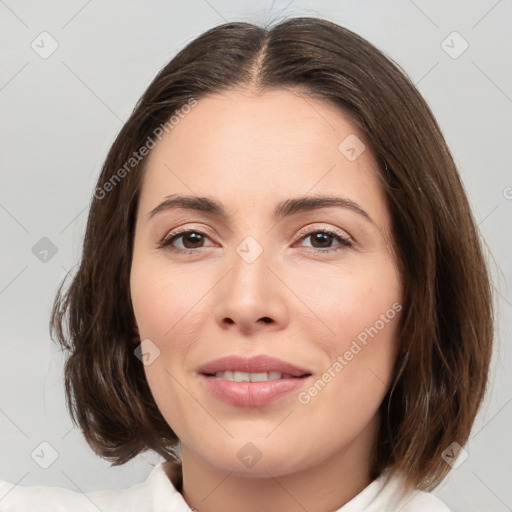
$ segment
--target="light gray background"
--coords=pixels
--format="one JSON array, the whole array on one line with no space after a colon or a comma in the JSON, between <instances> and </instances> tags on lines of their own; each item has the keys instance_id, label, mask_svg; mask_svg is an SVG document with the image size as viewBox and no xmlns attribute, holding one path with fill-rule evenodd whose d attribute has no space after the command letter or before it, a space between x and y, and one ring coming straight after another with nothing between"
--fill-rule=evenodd
<instances>
[{"instance_id":1,"label":"light gray background","mask_svg":"<svg viewBox=\"0 0 512 512\"><path fill-rule=\"evenodd\" d=\"M259 1L195 0L187 2L100 0L46 1L0 0L0 102L1 178L0 199L1 259L0 274L1 347L0 370L0 478L25 485L55 485L81 491L124 488L145 479L158 457L147 455L116 469L95 456L72 424L65 407L62 379L63 355L52 345L48 332L49 310L58 284L78 261L89 201L104 157L118 130L157 71L183 46L204 31L222 22L238 20L265 22L277 16L319 15L348 27L371 41L402 66L419 88L436 115L461 172L481 230L492 253L499 318L492 389L478 417L467 450L470 457L434 491L455 511L512 511L512 453L510 435L512 420L512 364L510 347L512 294L506 284L511 282L512 161L512 4L511 0L451 1L400 0L390 1ZM56 51L44 60L30 45L39 44L44 30L59 43ZM31 251L40 238L48 237L59 251L44 262ZM38 447L43 440L51 444L59 456L47 470L35 463L51 462L52 450ZM452 32L457 31L470 47L456 59L465 42Z\"/></svg>"}]
</instances>

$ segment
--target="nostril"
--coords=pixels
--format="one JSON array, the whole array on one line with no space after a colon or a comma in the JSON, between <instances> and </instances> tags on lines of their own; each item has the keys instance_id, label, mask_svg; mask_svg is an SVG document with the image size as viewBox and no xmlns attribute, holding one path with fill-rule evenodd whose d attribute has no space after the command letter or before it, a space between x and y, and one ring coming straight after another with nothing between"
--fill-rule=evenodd
<instances>
[{"instance_id":1,"label":"nostril","mask_svg":"<svg viewBox=\"0 0 512 512\"><path fill-rule=\"evenodd\" d=\"M272 321L273 320L268 317L262 317L262 319L261 320L266 323L271 323Z\"/></svg>"}]
</instances>

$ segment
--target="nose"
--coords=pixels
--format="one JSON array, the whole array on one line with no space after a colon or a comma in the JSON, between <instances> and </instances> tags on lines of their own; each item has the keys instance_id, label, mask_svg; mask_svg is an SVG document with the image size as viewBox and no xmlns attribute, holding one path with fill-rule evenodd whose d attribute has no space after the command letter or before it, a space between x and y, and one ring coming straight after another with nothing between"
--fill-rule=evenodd
<instances>
[{"instance_id":1,"label":"nose","mask_svg":"<svg viewBox=\"0 0 512 512\"><path fill-rule=\"evenodd\" d=\"M279 271L271 261L267 254L264 250L255 260L245 259L238 253L234 253L233 264L231 269L217 287L217 292L215 297L214 318L223 330L235 330L247 335L261 331L275 331L285 328L289 320L289 312L287 304L287 290L285 285L279 277Z\"/></svg>"}]
</instances>

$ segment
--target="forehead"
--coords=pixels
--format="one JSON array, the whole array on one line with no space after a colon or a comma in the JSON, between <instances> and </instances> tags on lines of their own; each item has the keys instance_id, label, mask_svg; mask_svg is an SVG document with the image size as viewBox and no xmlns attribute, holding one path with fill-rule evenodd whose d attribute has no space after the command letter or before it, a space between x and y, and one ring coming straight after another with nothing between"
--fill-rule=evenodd
<instances>
[{"instance_id":1,"label":"forehead","mask_svg":"<svg viewBox=\"0 0 512 512\"><path fill-rule=\"evenodd\" d=\"M246 90L232 90L204 97L199 100L196 107L190 109L189 113L181 116L179 122L152 153L149 160L155 160L167 150L173 150L176 158L187 152L187 160L201 157L202 150L217 148L215 154L221 159L227 157L246 161L251 157L257 157L257 164L275 163L275 158L283 159L292 163L299 159L320 159L327 148L331 149L326 156L334 154L338 156L338 143L346 136L352 134L362 140L363 138L354 124L338 109L329 103L290 91L281 89L273 89L259 95ZM209 158L216 156L209 154Z\"/></svg>"},{"instance_id":2,"label":"forehead","mask_svg":"<svg viewBox=\"0 0 512 512\"><path fill-rule=\"evenodd\" d=\"M291 196L312 193L338 193L350 197L353 201L371 203L376 216L385 215L382 192L375 173L376 164L367 142L354 124L338 109L331 104L286 90L276 89L258 95L246 90L234 90L201 98L197 103L152 150L146 162L141 204L146 211L155 206L154 202L171 193L195 194L201 196L213 195L227 205L239 204L247 207L272 206L276 202Z\"/></svg>"}]
</instances>

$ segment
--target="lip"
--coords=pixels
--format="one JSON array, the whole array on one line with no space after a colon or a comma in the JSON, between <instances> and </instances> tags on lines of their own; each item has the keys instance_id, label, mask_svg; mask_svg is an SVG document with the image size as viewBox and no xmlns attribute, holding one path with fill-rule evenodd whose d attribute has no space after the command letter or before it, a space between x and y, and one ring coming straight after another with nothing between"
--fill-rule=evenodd
<instances>
[{"instance_id":1,"label":"lip","mask_svg":"<svg viewBox=\"0 0 512 512\"><path fill-rule=\"evenodd\" d=\"M214 374L217 372L230 371L241 371L251 373L276 371L296 377L312 374L309 370L299 367L280 359L263 355L249 357L233 356L229 356L217 359L206 364L200 367L198 371L203 375Z\"/></svg>"},{"instance_id":2,"label":"lip","mask_svg":"<svg viewBox=\"0 0 512 512\"><path fill-rule=\"evenodd\" d=\"M244 407L258 407L263 406L298 389L303 386L310 380L311 372L279 359L261 355L251 357L229 356L212 361L200 367L199 372L209 392L219 399L229 404ZM237 382L215 377L215 372L240 371L251 373L276 371L293 376L289 378L283 378L270 381L250 382Z\"/></svg>"}]
</instances>

